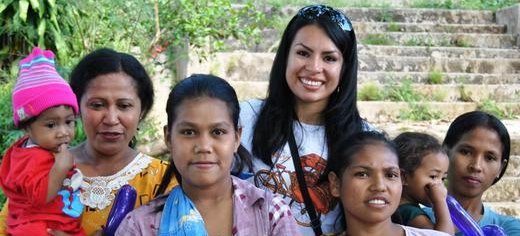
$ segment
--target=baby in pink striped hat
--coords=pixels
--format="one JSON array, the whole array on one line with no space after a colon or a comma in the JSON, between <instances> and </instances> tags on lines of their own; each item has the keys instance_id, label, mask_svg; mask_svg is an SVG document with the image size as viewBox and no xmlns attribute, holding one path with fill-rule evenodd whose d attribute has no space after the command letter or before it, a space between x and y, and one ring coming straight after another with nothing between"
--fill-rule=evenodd
<instances>
[{"instance_id":1,"label":"baby in pink striped hat","mask_svg":"<svg viewBox=\"0 0 520 236\"><path fill-rule=\"evenodd\" d=\"M73 156L68 150L68 144L74 139L78 109L78 105L76 97L69 85L56 71L55 66L54 54L50 51L36 47L29 56L20 61L20 67L19 76L12 93L13 117L14 125L24 131L25 135L17 141L8 149L3 157L0 169L0 185L8 200L7 233L11 235L48 235L47 228L58 229L72 235L85 235L80 226L80 216L83 210L83 206L80 202L79 197L82 174L75 166Z\"/></svg>"}]
</instances>

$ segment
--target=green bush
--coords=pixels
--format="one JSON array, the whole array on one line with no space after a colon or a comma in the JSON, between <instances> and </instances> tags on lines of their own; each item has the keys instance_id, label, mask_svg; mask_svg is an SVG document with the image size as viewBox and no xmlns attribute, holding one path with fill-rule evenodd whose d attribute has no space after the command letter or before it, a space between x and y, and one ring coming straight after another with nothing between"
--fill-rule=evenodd
<instances>
[{"instance_id":1,"label":"green bush","mask_svg":"<svg viewBox=\"0 0 520 236\"><path fill-rule=\"evenodd\" d=\"M387 31L392 32L399 32L401 31L401 27L396 23L392 21L393 22L389 22L387 27Z\"/></svg>"},{"instance_id":2,"label":"green bush","mask_svg":"<svg viewBox=\"0 0 520 236\"><path fill-rule=\"evenodd\" d=\"M436 46L435 40L431 37L417 37L413 36L409 38L404 42L405 47L406 46L425 46L429 47Z\"/></svg>"},{"instance_id":3,"label":"green bush","mask_svg":"<svg viewBox=\"0 0 520 236\"><path fill-rule=\"evenodd\" d=\"M434 8L457 9L465 9L486 10L490 10L495 11L502 8L518 3L518 0L442 0L438 1L424 0L416 0L411 2L411 7L422 8Z\"/></svg>"},{"instance_id":4,"label":"green bush","mask_svg":"<svg viewBox=\"0 0 520 236\"><path fill-rule=\"evenodd\" d=\"M385 90L387 94L386 94L385 98L386 97L392 101L396 101L415 102L420 101L423 99L423 95L415 91L412 84L413 82L409 79L404 79L403 81L399 83L393 82L389 84Z\"/></svg>"},{"instance_id":5,"label":"green bush","mask_svg":"<svg viewBox=\"0 0 520 236\"><path fill-rule=\"evenodd\" d=\"M2 157L10 146L18 139L23 135L23 131L19 130L14 127L13 120L11 100L11 93L14 83L12 82L7 82L0 87L0 104L0 148Z\"/></svg>"},{"instance_id":6,"label":"green bush","mask_svg":"<svg viewBox=\"0 0 520 236\"><path fill-rule=\"evenodd\" d=\"M209 48L211 53L224 47L224 41L233 38L238 39L245 44L259 40L259 30L267 21L261 11L256 11L252 0L244 0L245 4L241 7L232 6L231 0L205 0L201 1L181 0L130 1L108 0L57 1L27 0L9 0L0 2L0 147L3 153L14 140L19 138L23 132L14 128L12 124L11 101L11 90L18 71L18 60L26 55L36 46L53 50L57 56L57 70L64 78L68 78L71 70L82 57L97 48L106 47L136 55L145 66L156 53L155 48L170 53L170 69L174 71L173 63L177 60L185 60L185 55L176 50L179 46L194 49L193 53L207 53L201 49ZM139 134L143 140L147 140L156 130L145 124ZM75 144L81 142L85 137L81 122L78 121Z\"/></svg>"},{"instance_id":7,"label":"green bush","mask_svg":"<svg viewBox=\"0 0 520 236\"><path fill-rule=\"evenodd\" d=\"M441 112L433 110L428 106L423 104L413 103L408 103L408 109L402 110L399 116L400 119L419 121L438 119L440 119L442 114Z\"/></svg>"},{"instance_id":8,"label":"green bush","mask_svg":"<svg viewBox=\"0 0 520 236\"><path fill-rule=\"evenodd\" d=\"M446 90L441 89L437 89L432 92L432 97L433 101L442 102L444 102L446 100L447 94Z\"/></svg>"},{"instance_id":9,"label":"green bush","mask_svg":"<svg viewBox=\"0 0 520 236\"><path fill-rule=\"evenodd\" d=\"M382 100L384 97L382 93L381 89L379 85L373 82L369 82L363 85L362 85L358 91L358 100L365 101L375 101Z\"/></svg>"},{"instance_id":10,"label":"green bush","mask_svg":"<svg viewBox=\"0 0 520 236\"><path fill-rule=\"evenodd\" d=\"M464 86L465 85L461 85L459 88L459 93L460 95L459 100L463 102L473 102L473 99L471 97L472 94L471 91L467 91Z\"/></svg>"},{"instance_id":11,"label":"green bush","mask_svg":"<svg viewBox=\"0 0 520 236\"><path fill-rule=\"evenodd\" d=\"M511 109L499 107L497 103L494 101L490 99L484 99L477 105L477 109L483 111L487 112L496 116L501 119L512 119L516 118L515 114L511 110Z\"/></svg>"},{"instance_id":12,"label":"green bush","mask_svg":"<svg viewBox=\"0 0 520 236\"><path fill-rule=\"evenodd\" d=\"M361 43L371 45L392 45L393 43L391 39L387 36L383 34L367 34L366 36L360 39Z\"/></svg>"},{"instance_id":13,"label":"green bush","mask_svg":"<svg viewBox=\"0 0 520 236\"><path fill-rule=\"evenodd\" d=\"M430 71L428 75L428 83L431 84L442 84L444 81L444 75L441 71L437 70L432 70L434 71Z\"/></svg>"}]
</instances>

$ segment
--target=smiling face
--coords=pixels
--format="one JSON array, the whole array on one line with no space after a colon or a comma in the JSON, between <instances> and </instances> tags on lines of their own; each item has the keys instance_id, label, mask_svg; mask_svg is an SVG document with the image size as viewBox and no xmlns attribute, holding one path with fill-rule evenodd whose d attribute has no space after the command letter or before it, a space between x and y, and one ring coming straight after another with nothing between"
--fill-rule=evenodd
<instances>
[{"instance_id":1,"label":"smiling face","mask_svg":"<svg viewBox=\"0 0 520 236\"><path fill-rule=\"evenodd\" d=\"M32 141L47 150L56 152L61 144L69 144L74 139L75 131L75 116L72 108L68 106L56 106L45 110L38 116L36 120L31 123L24 129Z\"/></svg>"},{"instance_id":2,"label":"smiling face","mask_svg":"<svg viewBox=\"0 0 520 236\"><path fill-rule=\"evenodd\" d=\"M128 145L135 134L137 129L141 112L141 102L138 96L134 80L129 76L124 73L120 72L98 76L89 83L87 88L81 99L80 105L81 115L87 139L94 151L100 153L104 156L109 156L118 154L128 149Z\"/></svg>"},{"instance_id":3,"label":"smiling face","mask_svg":"<svg viewBox=\"0 0 520 236\"><path fill-rule=\"evenodd\" d=\"M382 143L374 143L367 145L352 157L352 161L339 178L331 177L334 173L329 174L331 192L335 197L339 197L342 203L346 221L350 224L369 224L369 225L391 221L391 216L397 208L400 201L402 186L397 156L386 146Z\"/></svg>"},{"instance_id":4,"label":"smiling face","mask_svg":"<svg viewBox=\"0 0 520 236\"><path fill-rule=\"evenodd\" d=\"M341 69L343 64L343 56L337 47L322 28L313 24L301 28L296 34L289 51L289 56L287 60L286 77L287 83L294 96L297 105L312 103L318 103L324 108L328 101L329 96L337 89L339 81Z\"/></svg>"},{"instance_id":5,"label":"smiling face","mask_svg":"<svg viewBox=\"0 0 520 236\"><path fill-rule=\"evenodd\" d=\"M442 152L431 152L425 156L424 156L420 164L413 172L414 173L406 174L403 178L403 197L407 198L412 202L417 202L429 206L431 205L431 201L426 192L425 187L430 183L443 181L446 177L448 172L449 162L448 158L446 154Z\"/></svg>"},{"instance_id":6,"label":"smiling face","mask_svg":"<svg viewBox=\"0 0 520 236\"><path fill-rule=\"evenodd\" d=\"M495 178L499 176L502 166L502 150L503 146L497 133L490 129L482 127L478 127L463 135L461 139L456 143L450 151L450 165L448 178L449 180L449 192L457 197L470 198L481 198L482 194L491 186Z\"/></svg>"},{"instance_id":7,"label":"smiling face","mask_svg":"<svg viewBox=\"0 0 520 236\"><path fill-rule=\"evenodd\" d=\"M218 99L206 97L183 100L176 109L176 117L170 129L165 128L165 132L166 142L170 150L175 166L182 177L182 182L183 188L188 187L193 187L202 188L215 185L224 181L230 181L230 171L234 156L240 143L240 130L235 130L229 109L226 103Z\"/></svg>"}]
</instances>

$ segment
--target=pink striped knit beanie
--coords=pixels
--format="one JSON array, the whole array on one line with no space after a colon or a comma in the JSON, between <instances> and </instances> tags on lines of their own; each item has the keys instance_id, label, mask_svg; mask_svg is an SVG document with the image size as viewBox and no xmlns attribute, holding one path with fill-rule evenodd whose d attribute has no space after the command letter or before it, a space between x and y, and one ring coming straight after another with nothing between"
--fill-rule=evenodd
<instances>
[{"instance_id":1,"label":"pink striped knit beanie","mask_svg":"<svg viewBox=\"0 0 520 236\"><path fill-rule=\"evenodd\" d=\"M78 114L78 106L76 97L68 83L57 73L55 66L54 55L52 51L46 50L44 51L36 46L30 55L20 61L20 67L19 76L14 88L12 95L13 117L15 126L18 127L20 122L30 118L39 116L44 111L49 108L60 105L67 105L73 108L74 113Z\"/></svg>"}]
</instances>

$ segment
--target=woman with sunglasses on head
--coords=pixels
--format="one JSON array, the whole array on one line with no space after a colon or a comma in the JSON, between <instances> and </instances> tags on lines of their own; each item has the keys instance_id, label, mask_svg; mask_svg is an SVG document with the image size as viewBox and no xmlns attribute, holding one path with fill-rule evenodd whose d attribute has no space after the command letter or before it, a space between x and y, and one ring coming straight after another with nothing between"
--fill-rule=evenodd
<instances>
[{"instance_id":1,"label":"woman with sunglasses on head","mask_svg":"<svg viewBox=\"0 0 520 236\"><path fill-rule=\"evenodd\" d=\"M330 234L342 231L341 226L335 222L340 210L328 188L328 184L318 182L327 164L328 151L335 145L340 135L345 136L371 128L360 116L356 105L357 67L358 69L356 39L351 22L344 14L330 7L322 5L311 5L300 9L290 22L284 32L271 69L267 99L246 101L241 104L241 124L243 128L242 144L254 155L254 171L251 178L257 186L269 189L283 196L289 205L304 235Z\"/></svg>"}]
</instances>

